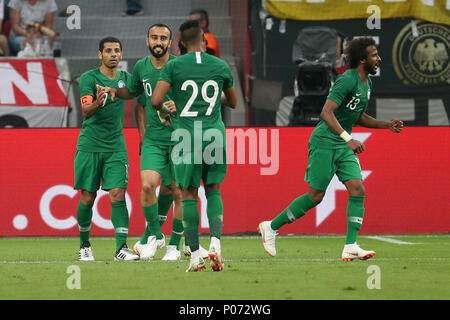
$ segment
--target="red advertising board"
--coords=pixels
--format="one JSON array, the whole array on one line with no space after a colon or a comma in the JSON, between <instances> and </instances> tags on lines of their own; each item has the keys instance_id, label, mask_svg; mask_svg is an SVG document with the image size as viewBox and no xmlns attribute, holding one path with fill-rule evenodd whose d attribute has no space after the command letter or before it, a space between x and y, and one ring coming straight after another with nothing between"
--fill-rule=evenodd
<instances>
[{"instance_id":1,"label":"red advertising board","mask_svg":"<svg viewBox=\"0 0 450 320\"><path fill-rule=\"evenodd\" d=\"M389 131L355 128L353 136L365 142L367 149L360 157L366 191L365 216L361 233L425 233L450 232L450 170L449 127L406 127L401 134L394 134ZM79 129L2 129L0 133L0 236L57 235L77 235L76 210L80 196L79 191L73 190L73 161ZM273 218L293 200L308 190L308 184L303 180L307 162L307 144L312 128L228 128L227 133L229 168L222 189L224 208L224 234L255 232L259 222ZM310 234L342 234L346 232L346 209L348 195L341 183L334 178L322 203L300 220L281 228L279 233ZM127 201L130 217L129 235L140 235L143 231L145 223L140 204L140 187L138 146L139 141L137 129L125 129L130 165L129 187L127 191ZM92 235L113 235L113 230L109 219L110 205L107 193L99 192L94 208ZM201 233L208 233L204 188L199 189L199 209L201 213ZM164 234L171 234L171 218L163 227Z\"/></svg>"},{"instance_id":2,"label":"red advertising board","mask_svg":"<svg viewBox=\"0 0 450 320\"><path fill-rule=\"evenodd\" d=\"M67 100L65 92L62 86L61 78L56 66L55 60L41 59L0 59L0 68L2 72L0 79L0 106L10 106L33 107L37 106L44 107L60 107L67 106Z\"/></svg>"},{"instance_id":3,"label":"red advertising board","mask_svg":"<svg viewBox=\"0 0 450 320\"><path fill-rule=\"evenodd\" d=\"M6 58L0 60L0 68L1 72L0 83L0 128L9 127L66 127L67 115L69 105L69 101L65 89L65 85L56 64L55 60L43 59L12 59Z\"/></svg>"}]
</instances>

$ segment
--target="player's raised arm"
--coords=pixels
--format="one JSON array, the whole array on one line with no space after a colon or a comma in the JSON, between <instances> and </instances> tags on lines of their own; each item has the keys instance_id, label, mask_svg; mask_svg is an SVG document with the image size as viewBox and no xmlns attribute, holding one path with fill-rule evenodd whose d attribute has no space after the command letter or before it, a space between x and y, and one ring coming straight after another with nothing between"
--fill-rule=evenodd
<instances>
[{"instance_id":1,"label":"player's raised arm","mask_svg":"<svg viewBox=\"0 0 450 320\"><path fill-rule=\"evenodd\" d=\"M166 120L165 124L169 126L171 122L169 117L176 111L176 107L174 101L168 101L167 103L163 103L166 95L169 91L171 87L171 84L163 80L159 80L152 95L151 102L152 106L159 112L159 117Z\"/></svg>"},{"instance_id":2,"label":"player's raised arm","mask_svg":"<svg viewBox=\"0 0 450 320\"><path fill-rule=\"evenodd\" d=\"M101 90L97 87L96 99L94 102L93 97L94 96L88 95L84 95L86 96L81 97L81 104L82 116L86 118L88 118L95 114L103 105L105 101L106 97L105 91Z\"/></svg>"},{"instance_id":3,"label":"player's raised arm","mask_svg":"<svg viewBox=\"0 0 450 320\"><path fill-rule=\"evenodd\" d=\"M114 103L114 99L116 96L121 99L128 100L133 99L136 95L131 93L128 88L129 87L117 88L116 88L97 86L106 93L110 94L111 99Z\"/></svg>"},{"instance_id":4,"label":"player's raised arm","mask_svg":"<svg viewBox=\"0 0 450 320\"><path fill-rule=\"evenodd\" d=\"M156 110L160 110L163 106L163 102L166 95L169 91L171 87L171 84L163 80L159 80L161 81L158 81L154 91L151 98L151 103L152 105Z\"/></svg>"}]
</instances>

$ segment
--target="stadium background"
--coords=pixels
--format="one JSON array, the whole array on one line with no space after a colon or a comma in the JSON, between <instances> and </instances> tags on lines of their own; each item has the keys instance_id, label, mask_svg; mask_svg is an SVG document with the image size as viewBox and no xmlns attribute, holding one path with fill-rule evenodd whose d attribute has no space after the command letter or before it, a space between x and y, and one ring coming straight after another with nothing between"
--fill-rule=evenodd
<instances>
[{"instance_id":1,"label":"stadium background","mask_svg":"<svg viewBox=\"0 0 450 320\"><path fill-rule=\"evenodd\" d=\"M368 191L367 218L362 233L426 233L450 231L450 208L448 200L450 151L449 147L450 88L449 84L450 48L450 5L444 0L389 3L379 0L351 3L344 0L346 10L333 10L346 15L337 17L325 9L333 2L230 0L142 0L144 15L135 17L121 17L126 1L58 0L59 13L75 3L80 9L80 29L68 29L68 17L55 16L55 30L61 33L62 58L33 60L0 59L0 122L5 129L0 130L0 162L1 166L0 207L0 236L47 235L76 235L78 231L73 222L80 194L70 191L73 181L72 164L81 120L78 93L78 78L85 71L100 65L96 55L99 39L112 34L124 42L124 68L131 72L136 61L149 53L144 40L149 25L159 22L167 23L175 33L192 9L203 8L210 13L210 28L219 41L222 58L228 62L234 74L239 100L237 110L224 109L224 119L235 146L235 153L244 152L244 162L230 165L223 193L225 206L224 233L255 232L258 221L272 217L296 196L306 191L303 175L306 167L307 142L312 126L285 128L295 94L294 84L297 68L292 59L293 46L300 29L312 26L328 26L339 30L348 38L365 35L376 37L383 61L380 74L373 77L374 89L368 112L381 120L402 119L407 127L400 136L375 130L355 129L366 141L369 150L361 156L362 169L368 173L365 182ZM427 74L433 80L415 83L401 73L401 66L407 64L408 55L394 56L400 50L398 45L410 30L420 29L426 23L435 27L419 35L443 42L447 51L441 75ZM310 214L303 223L289 226L283 233L345 233L346 191L337 183L332 185L325 207ZM131 218L130 235L138 235L142 232L144 221L140 211L137 136L133 114L133 100L126 105L125 131L130 159L130 186L128 192ZM112 230L108 223L109 204L105 197L99 197L93 235L112 235ZM381 29L367 29L367 19L372 15L365 10L373 3L381 7ZM278 169L269 174L262 174L260 169L272 165L267 160L278 161ZM273 133L279 137L278 150L268 138ZM261 156L262 145L270 150L266 157ZM202 232L207 232L207 222L202 218ZM321 6L314 17L308 10ZM252 160L251 150L257 150L257 160ZM167 235L171 226L167 223L164 230ZM30 129L11 129L25 125ZM298 6L298 11L286 6ZM17 121L17 117L24 119L26 123Z\"/></svg>"}]
</instances>

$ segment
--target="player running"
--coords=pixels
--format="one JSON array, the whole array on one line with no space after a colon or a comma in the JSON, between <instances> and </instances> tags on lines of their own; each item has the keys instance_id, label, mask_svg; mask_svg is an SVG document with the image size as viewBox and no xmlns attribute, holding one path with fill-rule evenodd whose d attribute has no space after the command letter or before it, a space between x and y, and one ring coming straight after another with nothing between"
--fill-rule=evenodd
<instances>
[{"instance_id":1,"label":"player running","mask_svg":"<svg viewBox=\"0 0 450 320\"><path fill-rule=\"evenodd\" d=\"M366 149L363 143L352 138L351 133L352 128L355 124L369 128L388 129L395 133L402 132L403 122L399 120L394 120L387 122L377 120L367 114L366 110L372 88L372 82L369 76L376 74L378 65L381 61L374 40L369 37L362 37L349 42L347 49L347 55L350 60L350 69L337 79L327 99L320 115L321 119L311 135L308 150L308 165L305 176L305 181L309 182L309 191L296 199L283 211L271 221L264 221L259 224L258 229L262 236L264 249L271 257L276 255L275 239L279 228L300 218L308 211L320 203L333 176L335 173L348 190L349 196L347 211L347 233L345 245L342 254L342 261L351 261L355 259L367 260L375 256L375 252L361 249L356 242L358 232L363 222L364 210L365 189L362 182L361 170L357 154L361 153Z\"/></svg>"},{"instance_id":2,"label":"player running","mask_svg":"<svg viewBox=\"0 0 450 320\"><path fill-rule=\"evenodd\" d=\"M174 147L172 154L177 185L181 187L183 196L183 221L185 237L190 246L191 252L190 267L185 271L193 272L205 269L205 263L199 251L199 214L197 206L198 191L201 179L205 187L207 202L207 213L210 229L210 238L209 257L211 261L211 266L214 271L221 271L223 267L220 239L223 225L223 205L220 190L220 186L227 172L225 127L221 115L221 93L224 92L227 105L235 109L237 103L233 78L229 67L224 61L204 52L205 44L202 30L199 26L198 21L187 21L180 26L181 42L187 50L186 54L168 62L162 71L161 76L151 99L152 105L162 108L165 96L172 90L171 96L178 107L177 113L179 117L176 130L171 137L178 137L187 136L188 141L186 149L181 148L187 141L179 141Z\"/></svg>"},{"instance_id":3,"label":"player running","mask_svg":"<svg viewBox=\"0 0 450 320\"><path fill-rule=\"evenodd\" d=\"M126 87L132 77L129 73L117 70L119 62L122 58L122 46L118 38L108 37L101 40L99 46L98 56L102 63L99 68L85 72L81 77L79 84L82 108L83 122L77 144L76 154L74 160L75 189L81 189L81 198L77 210L77 218L80 235L79 261L94 261L91 245L89 241L92 217L92 208L101 182L102 189L109 192L112 207L111 212L111 220L115 230L116 250L114 260L119 261L136 260L140 257L131 252L126 245L128 232L129 218L125 200L125 194L128 183L128 159L124 136L122 131L125 105L125 101L120 99L113 101L107 97L106 93L98 88L97 84L112 87Z\"/></svg>"}]
</instances>

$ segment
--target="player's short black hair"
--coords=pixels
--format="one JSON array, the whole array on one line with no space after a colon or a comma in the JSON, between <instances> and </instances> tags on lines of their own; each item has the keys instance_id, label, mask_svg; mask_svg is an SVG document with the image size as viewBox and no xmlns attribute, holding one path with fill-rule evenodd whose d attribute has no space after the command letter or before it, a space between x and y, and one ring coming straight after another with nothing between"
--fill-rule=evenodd
<instances>
[{"instance_id":1,"label":"player's short black hair","mask_svg":"<svg viewBox=\"0 0 450 320\"><path fill-rule=\"evenodd\" d=\"M371 46L375 46L376 44L375 40L371 37L361 37L352 40L348 42L346 48L345 53L349 60L349 64L350 68L355 68L359 65L360 61L367 58L367 47Z\"/></svg>"},{"instance_id":2,"label":"player's short black hair","mask_svg":"<svg viewBox=\"0 0 450 320\"><path fill-rule=\"evenodd\" d=\"M201 20L205 20L206 22L206 27L210 26L209 25L209 16L207 11L203 9L195 9L190 12L189 15L199 14Z\"/></svg>"},{"instance_id":3,"label":"player's short black hair","mask_svg":"<svg viewBox=\"0 0 450 320\"><path fill-rule=\"evenodd\" d=\"M99 51L102 52L104 48L104 44L109 42L114 43L119 43L120 49L122 52L122 45L119 39L118 39L114 37L110 36L102 39L99 44Z\"/></svg>"},{"instance_id":4,"label":"player's short black hair","mask_svg":"<svg viewBox=\"0 0 450 320\"><path fill-rule=\"evenodd\" d=\"M172 31L169 26L165 25L167 24L160 23L156 23L152 25L148 28L147 34L147 38L148 37L150 30L155 27L159 27L168 29L170 33L170 39L172 39Z\"/></svg>"},{"instance_id":5,"label":"player's short black hair","mask_svg":"<svg viewBox=\"0 0 450 320\"><path fill-rule=\"evenodd\" d=\"M198 39L198 38L201 34L202 31L199 25L199 22L195 20L187 20L181 25L179 29L181 36L181 41L185 43L191 43Z\"/></svg>"}]
</instances>

